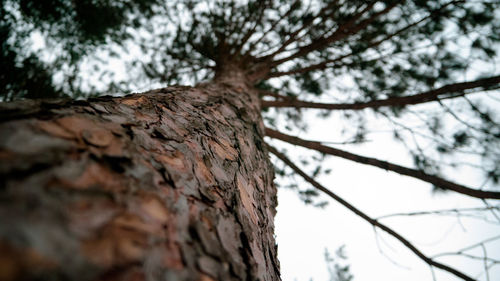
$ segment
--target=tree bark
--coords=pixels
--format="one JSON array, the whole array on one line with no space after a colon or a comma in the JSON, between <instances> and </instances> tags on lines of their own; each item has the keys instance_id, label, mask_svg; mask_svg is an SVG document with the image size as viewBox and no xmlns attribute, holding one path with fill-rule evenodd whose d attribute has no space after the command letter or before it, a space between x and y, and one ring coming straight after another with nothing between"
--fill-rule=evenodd
<instances>
[{"instance_id":1,"label":"tree bark","mask_svg":"<svg viewBox=\"0 0 500 281\"><path fill-rule=\"evenodd\" d=\"M264 129L260 114L259 96L242 83L232 85L225 80L194 87L172 87L119 98L106 97L82 101L24 101L0 105L0 266L0 280L214 280L279 280L279 264L277 260L273 221L276 204L276 189L273 183L273 170L263 143Z\"/></svg>"}]
</instances>

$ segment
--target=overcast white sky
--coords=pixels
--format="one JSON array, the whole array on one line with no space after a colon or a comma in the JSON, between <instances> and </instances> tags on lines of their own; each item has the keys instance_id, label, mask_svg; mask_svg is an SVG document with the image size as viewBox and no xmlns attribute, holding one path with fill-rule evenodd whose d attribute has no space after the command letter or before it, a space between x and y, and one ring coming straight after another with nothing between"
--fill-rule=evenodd
<instances>
[{"instance_id":1,"label":"overcast white sky","mask_svg":"<svg viewBox=\"0 0 500 281\"><path fill-rule=\"evenodd\" d=\"M278 212L276 219L276 233L283 280L287 281L298 280L328 280L327 266L324 260L324 251L326 247L332 253L340 246L344 244L354 281L389 280L433 280L432 274L428 266L397 241L380 231L375 235L373 228L366 222L332 200L326 209L321 209L304 205L293 191L280 187ZM341 159L332 158L323 164L333 169L332 174L319 178L322 184L373 217L402 212L472 207L484 207L480 200L471 200L465 196L452 194L432 194L431 185L414 179L376 168L365 166ZM453 252L479 242L487 238L500 235L500 226L468 218L422 216L418 217L388 218L382 221L407 238L426 254L432 255L444 252ZM387 137L380 136L378 140L354 150L358 154L370 156L405 164L410 162L407 152ZM440 258L436 260L452 265L479 280L488 280L484 273L484 264L480 261L473 261L461 258ZM300 136L307 139L324 140L334 138L331 122L315 122L307 136ZM478 177L466 170L457 170L454 180L477 187ZM489 257L500 258L500 239L486 244ZM460 280L447 273L435 268L436 281ZM489 280L500 280L500 265L489 270ZM305 149L288 147L289 154L305 154ZM466 253L481 255L482 251L480 246Z\"/></svg>"}]
</instances>

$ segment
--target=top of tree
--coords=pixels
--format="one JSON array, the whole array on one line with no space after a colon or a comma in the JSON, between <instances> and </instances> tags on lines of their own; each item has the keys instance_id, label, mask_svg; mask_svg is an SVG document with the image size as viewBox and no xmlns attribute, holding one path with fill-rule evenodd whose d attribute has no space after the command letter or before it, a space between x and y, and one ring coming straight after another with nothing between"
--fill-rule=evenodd
<instances>
[{"instance_id":1,"label":"top of tree","mask_svg":"<svg viewBox=\"0 0 500 281\"><path fill-rule=\"evenodd\" d=\"M56 92L75 95L74 90L79 94L102 94L111 89L96 88L92 92L90 77L84 77L82 66L90 63L97 69L107 62L95 60L118 56L130 63L129 67L135 71L134 76L115 82L132 81L126 90L145 83L195 83L212 78L219 67L229 61L239 64L260 88L270 87L270 78L281 77L279 84L281 92L289 96L310 94L319 96L332 87L344 90L348 85L357 94L349 100L360 102L389 97L403 96L424 91L462 80L466 74L469 80L482 76L491 76L491 73L468 73L474 62L491 63L496 54L500 24L497 20L499 4L494 2L440 1L243 1L106 1L38 1L4 0L1 6L2 61L18 73L36 72L28 80L44 80L51 75L63 75L65 79L55 77L50 81ZM36 89L23 84L20 79L3 74L2 85L4 100L33 95ZM351 81L342 88L337 81L345 80L347 72ZM41 41L44 48L35 48Z\"/></svg>"},{"instance_id":2,"label":"top of tree","mask_svg":"<svg viewBox=\"0 0 500 281\"><path fill-rule=\"evenodd\" d=\"M409 148L416 168L436 176L440 170L440 163L428 156L441 154L447 157L467 149L482 157L484 174L494 183L498 183L500 130L491 110L479 101L468 98L467 94L498 88L500 77L493 67L496 61L500 30L500 4L494 1L315 1L156 1L37 1L3 0L1 6L2 66L1 86L4 101L25 97L51 97L64 95L78 97L127 92L147 87L175 84L194 84L212 79L230 64L241 69L252 84L265 96L272 96L276 100L263 102L263 107L286 107L267 115L270 126L277 124L276 113L285 115L286 128L304 130L308 126L302 120L300 108L318 108L341 111L346 118L351 118L350 127L358 110L368 108L394 125L394 138L408 143L407 138L420 134L435 148L432 153L424 152L416 143ZM357 114L358 127L352 134L352 143L365 142L367 132L362 114ZM409 115L416 115L426 130L418 132L397 120ZM408 106L434 101L443 104L439 109L422 114ZM127 65L127 76L107 64L116 56ZM453 113L457 110L469 111L474 121L463 120ZM333 99L336 103L319 103L314 101ZM454 121L444 122L443 111ZM450 104L443 101L455 98L460 101Z\"/></svg>"}]
</instances>

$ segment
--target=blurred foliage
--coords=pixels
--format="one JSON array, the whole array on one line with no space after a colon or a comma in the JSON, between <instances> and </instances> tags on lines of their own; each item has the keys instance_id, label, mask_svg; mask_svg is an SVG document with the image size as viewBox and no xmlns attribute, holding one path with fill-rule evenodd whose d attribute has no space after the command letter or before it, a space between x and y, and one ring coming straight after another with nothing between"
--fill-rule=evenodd
<instances>
[{"instance_id":1,"label":"blurred foliage","mask_svg":"<svg viewBox=\"0 0 500 281\"><path fill-rule=\"evenodd\" d=\"M88 53L95 51L97 47L113 42L119 43L131 38L127 28L139 28L141 19L153 16L153 6L161 1L154 0L129 1L89 0L70 1L60 0L35 1L27 0L1 0L0 5L0 40L1 44L0 57L2 68L0 75L0 88L2 92L1 97L5 100L11 100L19 98L47 98L65 95L78 96L83 94L76 80L79 65ZM37 50L33 45L42 41L45 46L44 50ZM63 78L56 79L57 74L63 74Z\"/></svg>"},{"instance_id":2,"label":"blurred foliage","mask_svg":"<svg viewBox=\"0 0 500 281\"><path fill-rule=\"evenodd\" d=\"M77 98L142 90L174 84L194 84L211 79L228 61L236 63L249 74L269 72L267 76L255 83L258 89L277 93L290 99L331 100L340 103L354 103L415 94L458 82L496 75L500 35L500 5L499 1L419 0L397 1L309 0L217 1L169 0L107 0L51 1L1 0L0 5L0 57L2 68L0 74L1 100L66 96ZM440 174L443 166L456 166L455 157L476 155L476 165L494 183L498 182L500 166L500 129L496 111L479 99L463 97L456 101L444 101L437 107L420 111L405 106L376 108L371 111L392 126L394 139L407 146L416 167L428 173ZM349 144L365 143L374 129L367 126L366 113L344 111L338 114L324 111L319 114L320 119L333 117L347 122L337 130L345 132ZM263 115L269 126L283 128L293 132L305 132L311 123L303 118L303 110L294 108L268 109ZM311 171L317 176L322 174L321 161L309 161L316 164ZM475 90L492 90L499 85L486 85ZM306 190L301 193L305 200L315 195Z\"/></svg>"},{"instance_id":3,"label":"blurred foliage","mask_svg":"<svg viewBox=\"0 0 500 281\"><path fill-rule=\"evenodd\" d=\"M325 248L324 258L327 265L328 270L329 274L329 281L353 281L353 276L350 271L350 267L347 263L347 256L345 252L345 245L341 245L335 252L335 256L332 256L330 252Z\"/></svg>"}]
</instances>

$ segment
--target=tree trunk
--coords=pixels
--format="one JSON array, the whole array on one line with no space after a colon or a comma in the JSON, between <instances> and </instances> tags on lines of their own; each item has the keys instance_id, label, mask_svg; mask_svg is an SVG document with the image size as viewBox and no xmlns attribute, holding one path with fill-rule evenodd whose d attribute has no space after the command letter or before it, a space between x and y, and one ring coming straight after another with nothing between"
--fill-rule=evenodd
<instances>
[{"instance_id":1,"label":"tree trunk","mask_svg":"<svg viewBox=\"0 0 500 281\"><path fill-rule=\"evenodd\" d=\"M273 235L273 221L276 204L276 190L273 184L273 170L263 143L264 131L257 94L243 84L231 84L220 80L195 87L172 87L119 98L106 97L83 101L24 101L0 105L0 280L54 280L279 280L279 267Z\"/></svg>"}]
</instances>

